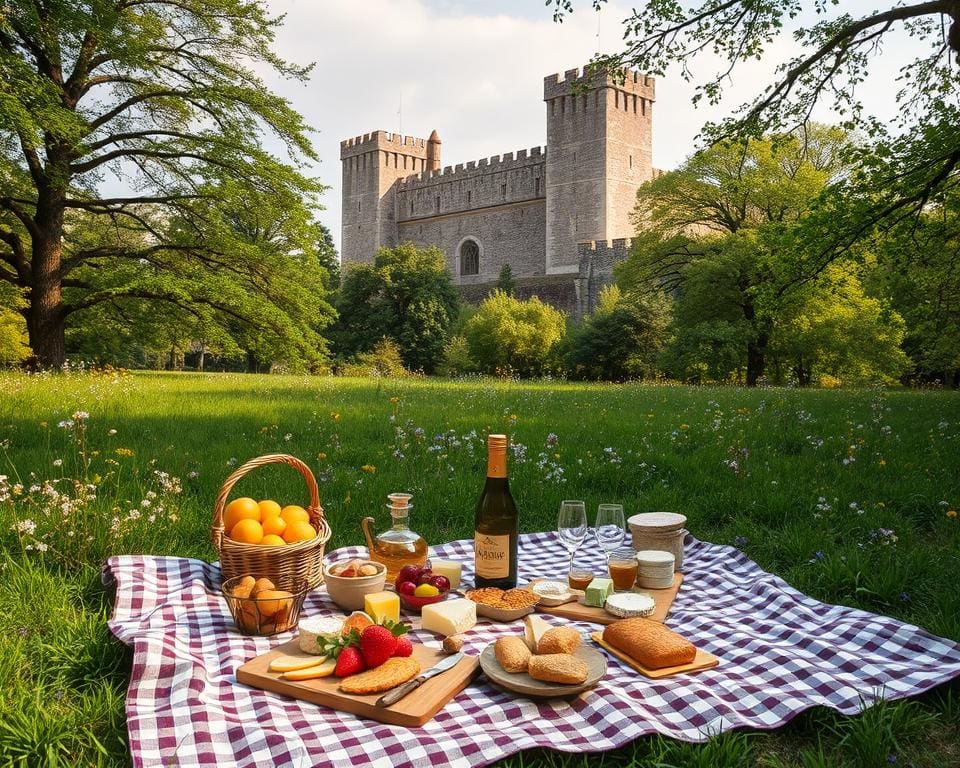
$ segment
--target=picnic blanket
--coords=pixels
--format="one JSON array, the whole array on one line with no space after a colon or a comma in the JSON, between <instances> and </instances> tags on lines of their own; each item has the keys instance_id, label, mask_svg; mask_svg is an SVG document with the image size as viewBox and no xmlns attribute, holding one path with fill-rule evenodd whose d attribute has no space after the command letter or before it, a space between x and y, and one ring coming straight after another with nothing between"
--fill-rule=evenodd
<instances>
[{"instance_id":1,"label":"picnic blanket","mask_svg":"<svg viewBox=\"0 0 960 768\"><path fill-rule=\"evenodd\" d=\"M610 657L607 676L596 687L572 701L536 702L497 691L480 676L420 729L389 726L237 684L234 674L239 665L293 636L291 632L266 639L240 635L219 592L220 568L202 561L170 557L124 556L110 558L103 573L116 584L115 610L109 628L135 651L126 707L132 758L134 766L206 765L275 766L478 766L531 747L547 747L569 753L609 750L654 731L680 740L699 741L734 727L776 728L806 708L823 705L851 715L876 699L911 696L960 675L960 645L887 617L817 602L762 569L735 548L698 541L688 536L685 545L685 580L666 623L722 660L716 669L654 681L644 678ZM520 581L565 573L568 553L554 532L520 536ZM467 634L466 651L476 655L499 635L518 632L521 623L495 624L483 620ZM430 554L463 561L465 582L472 583L473 541L458 541L433 548ZM322 589L308 596L303 616L339 613ZM336 558L366 556L366 548L350 547L329 554ZM603 569L602 553L587 546L582 558ZM431 634L414 632L420 642L437 642ZM583 632L595 631L596 625L574 623Z\"/></svg>"}]
</instances>

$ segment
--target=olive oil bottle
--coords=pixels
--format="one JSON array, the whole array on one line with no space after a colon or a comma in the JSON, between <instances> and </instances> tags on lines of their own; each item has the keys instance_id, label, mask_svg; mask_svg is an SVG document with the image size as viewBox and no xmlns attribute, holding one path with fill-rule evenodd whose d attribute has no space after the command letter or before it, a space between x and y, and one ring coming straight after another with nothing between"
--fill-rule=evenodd
<instances>
[{"instance_id":1,"label":"olive oil bottle","mask_svg":"<svg viewBox=\"0 0 960 768\"><path fill-rule=\"evenodd\" d=\"M485 485L475 511L475 587L485 587L514 588L517 583L518 528L518 517L516 507L510 491L507 477L506 454L508 439L506 435L488 435L488 467Z\"/></svg>"}]
</instances>

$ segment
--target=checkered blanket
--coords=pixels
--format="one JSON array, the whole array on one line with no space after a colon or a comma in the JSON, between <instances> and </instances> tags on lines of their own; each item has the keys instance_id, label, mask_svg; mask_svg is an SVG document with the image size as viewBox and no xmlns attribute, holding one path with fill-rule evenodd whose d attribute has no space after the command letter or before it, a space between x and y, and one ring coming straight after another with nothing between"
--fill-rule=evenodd
<instances>
[{"instance_id":1,"label":"checkered blanket","mask_svg":"<svg viewBox=\"0 0 960 768\"><path fill-rule=\"evenodd\" d=\"M117 584L111 631L135 650L126 707L133 765L358 766L483 765L530 747L547 747L568 752L609 750L645 734L657 733L692 742L735 727L774 728L817 704L851 714L878 697L895 698L913 695L960 675L960 646L893 619L814 601L760 568L735 548L710 544L688 537L685 552L685 580L666 623L722 660L718 668L656 681L644 678L610 657L608 674L596 687L572 701L535 702L494 690L481 675L422 728L389 726L239 685L233 674L241 664L291 637L251 638L237 632L219 590L219 568L201 561L169 557L126 556L110 558L104 576ZM553 532L520 537L520 579L563 574L568 554ZM521 625L483 622L467 634L466 652L476 654L501 634L516 633ZM434 556L463 560L465 582L472 581L473 541L459 541L434 548ZM322 589L308 597L303 615L333 614L336 609ZM330 554L337 558L366 555L364 548L346 548ZM429 633L415 632L415 640L437 642ZM600 551L585 554L601 570ZM593 624L574 624L585 633L597 629Z\"/></svg>"}]
</instances>

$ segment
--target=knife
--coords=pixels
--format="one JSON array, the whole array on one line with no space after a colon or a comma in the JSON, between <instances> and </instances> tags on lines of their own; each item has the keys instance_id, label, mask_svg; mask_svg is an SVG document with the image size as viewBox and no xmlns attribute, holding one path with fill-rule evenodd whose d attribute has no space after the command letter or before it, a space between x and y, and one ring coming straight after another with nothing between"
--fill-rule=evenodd
<instances>
[{"instance_id":1,"label":"knife","mask_svg":"<svg viewBox=\"0 0 960 768\"><path fill-rule=\"evenodd\" d=\"M453 668L464 658L465 654L461 651L444 659L417 677L397 688L387 693L376 702L377 707L388 707L407 695L431 678Z\"/></svg>"}]
</instances>

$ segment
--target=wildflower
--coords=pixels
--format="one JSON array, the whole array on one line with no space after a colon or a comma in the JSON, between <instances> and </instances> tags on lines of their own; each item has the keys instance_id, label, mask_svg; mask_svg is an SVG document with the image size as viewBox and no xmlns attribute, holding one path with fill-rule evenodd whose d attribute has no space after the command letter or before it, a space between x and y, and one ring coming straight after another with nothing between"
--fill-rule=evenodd
<instances>
[{"instance_id":1,"label":"wildflower","mask_svg":"<svg viewBox=\"0 0 960 768\"><path fill-rule=\"evenodd\" d=\"M188 478L191 479L196 479L199 475L200 474L196 471L192 471L188 473Z\"/></svg>"},{"instance_id":2,"label":"wildflower","mask_svg":"<svg viewBox=\"0 0 960 768\"><path fill-rule=\"evenodd\" d=\"M337 424L340 420L340 413L336 412L331 412L330 414L330 418Z\"/></svg>"},{"instance_id":3,"label":"wildflower","mask_svg":"<svg viewBox=\"0 0 960 768\"><path fill-rule=\"evenodd\" d=\"M13 530L19 534L26 534L31 535L35 533L37 525L32 519L26 519L18 522L13 526Z\"/></svg>"},{"instance_id":4,"label":"wildflower","mask_svg":"<svg viewBox=\"0 0 960 768\"><path fill-rule=\"evenodd\" d=\"M117 430L112 428L113 429L108 430L108 436L114 436L117 434Z\"/></svg>"},{"instance_id":5,"label":"wildflower","mask_svg":"<svg viewBox=\"0 0 960 768\"><path fill-rule=\"evenodd\" d=\"M46 429L48 426L48 422L46 421L41 421L40 420L39 425L42 429Z\"/></svg>"},{"instance_id":6,"label":"wildflower","mask_svg":"<svg viewBox=\"0 0 960 768\"><path fill-rule=\"evenodd\" d=\"M115 454L121 457L132 457L135 455L133 450L128 448L120 447L115 450Z\"/></svg>"},{"instance_id":7,"label":"wildflower","mask_svg":"<svg viewBox=\"0 0 960 768\"><path fill-rule=\"evenodd\" d=\"M74 425L74 421L70 420L63 420L58 423L58 428L65 429L71 429Z\"/></svg>"},{"instance_id":8,"label":"wildflower","mask_svg":"<svg viewBox=\"0 0 960 768\"><path fill-rule=\"evenodd\" d=\"M317 458L319 461L323 461L327 459L327 455L325 452L321 452L317 454Z\"/></svg>"},{"instance_id":9,"label":"wildflower","mask_svg":"<svg viewBox=\"0 0 960 768\"><path fill-rule=\"evenodd\" d=\"M901 592L899 596L901 602L907 603L911 602L911 599L908 593L904 592Z\"/></svg>"},{"instance_id":10,"label":"wildflower","mask_svg":"<svg viewBox=\"0 0 960 768\"><path fill-rule=\"evenodd\" d=\"M53 465L54 467L58 467L62 466L63 462L63 460L59 458L53 461Z\"/></svg>"},{"instance_id":11,"label":"wildflower","mask_svg":"<svg viewBox=\"0 0 960 768\"><path fill-rule=\"evenodd\" d=\"M879 461L879 465L882 467L886 466L886 461L885 459L881 457Z\"/></svg>"},{"instance_id":12,"label":"wildflower","mask_svg":"<svg viewBox=\"0 0 960 768\"><path fill-rule=\"evenodd\" d=\"M289 442L291 441L293 436L292 433L286 433L284 436L284 441Z\"/></svg>"},{"instance_id":13,"label":"wildflower","mask_svg":"<svg viewBox=\"0 0 960 768\"><path fill-rule=\"evenodd\" d=\"M376 468L374 465L366 464L360 467L361 471L366 472L364 473L372 474L376 472Z\"/></svg>"},{"instance_id":14,"label":"wildflower","mask_svg":"<svg viewBox=\"0 0 960 768\"><path fill-rule=\"evenodd\" d=\"M389 401L391 405L395 405L399 404L400 400L399 396L394 396L389 399Z\"/></svg>"},{"instance_id":15,"label":"wildflower","mask_svg":"<svg viewBox=\"0 0 960 768\"><path fill-rule=\"evenodd\" d=\"M418 427L413 432L414 436L417 441L421 441L425 436L425 432L422 427Z\"/></svg>"},{"instance_id":16,"label":"wildflower","mask_svg":"<svg viewBox=\"0 0 960 768\"><path fill-rule=\"evenodd\" d=\"M811 564L818 562L826 557L825 553L821 550L817 550L809 561Z\"/></svg>"},{"instance_id":17,"label":"wildflower","mask_svg":"<svg viewBox=\"0 0 960 768\"><path fill-rule=\"evenodd\" d=\"M227 460L226 464L229 466L233 466L236 465L237 461L236 457L231 457L231 458Z\"/></svg>"},{"instance_id":18,"label":"wildflower","mask_svg":"<svg viewBox=\"0 0 960 768\"><path fill-rule=\"evenodd\" d=\"M745 536L739 535L732 541L733 546L739 549L746 547L750 540Z\"/></svg>"},{"instance_id":19,"label":"wildflower","mask_svg":"<svg viewBox=\"0 0 960 768\"><path fill-rule=\"evenodd\" d=\"M949 518L956 518L958 514L956 510L952 509L948 509L945 514Z\"/></svg>"},{"instance_id":20,"label":"wildflower","mask_svg":"<svg viewBox=\"0 0 960 768\"><path fill-rule=\"evenodd\" d=\"M404 459L404 455L400 449L397 449L393 451L393 457L396 459L400 460Z\"/></svg>"},{"instance_id":21,"label":"wildflower","mask_svg":"<svg viewBox=\"0 0 960 768\"><path fill-rule=\"evenodd\" d=\"M42 553L48 551L48 545L44 542L37 542L35 545L35 550Z\"/></svg>"},{"instance_id":22,"label":"wildflower","mask_svg":"<svg viewBox=\"0 0 960 768\"><path fill-rule=\"evenodd\" d=\"M683 424L679 425L679 427L680 430L684 431L689 429L689 425L687 424Z\"/></svg>"},{"instance_id":23,"label":"wildflower","mask_svg":"<svg viewBox=\"0 0 960 768\"><path fill-rule=\"evenodd\" d=\"M552 432L547 435L546 440L546 446L551 448L556 446L558 443L558 436Z\"/></svg>"},{"instance_id":24,"label":"wildflower","mask_svg":"<svg viewBox=\"0 0 960 768\"><path fill-rule=\"evenodd\" d=\"M81 421L85 420L89 418L89 413L84 411L77 411L72 414L72 418L77 421Z\"/></svg>"}]
</instances>

